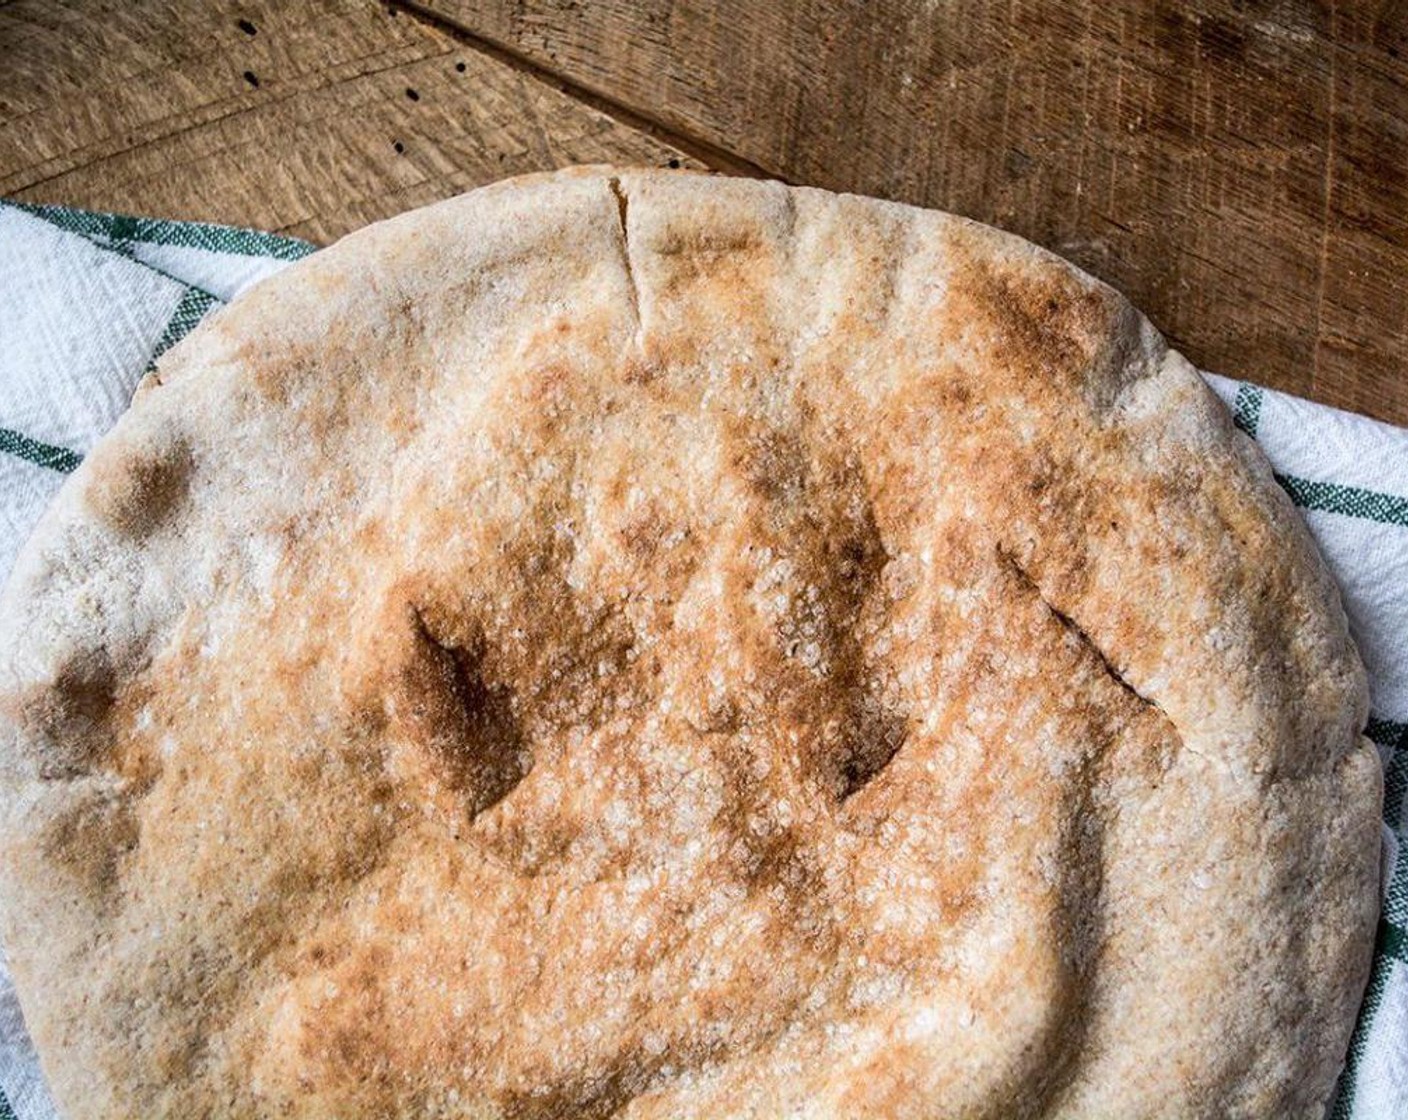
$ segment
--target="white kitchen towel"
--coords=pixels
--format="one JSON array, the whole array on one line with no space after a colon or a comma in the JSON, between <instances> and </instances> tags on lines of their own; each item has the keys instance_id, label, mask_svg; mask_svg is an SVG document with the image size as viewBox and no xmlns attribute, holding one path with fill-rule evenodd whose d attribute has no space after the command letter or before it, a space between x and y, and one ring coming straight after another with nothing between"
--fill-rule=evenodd
<instances>
[{"instance_id":1,"label":"white kitchen towel","mask_svg":"<svg viewBox=\"0 0 1408 1120\"><path fill-rule=\"evenodd\" d=\"M210 311L312 249L307 243L252 231L0 202L0 577L61 483L126 407L137 382L158 356ZM1343 591L1351 625L1371 675L1372 714L1367 733L1378 745L1386 767L1385 830L1385 903L1371 979L1330 1120L1408 1118L1408 861L1396 858L1405 838L1405 791L1408 787L1408 431L1250 385L1209 376L1239 426L1260 442L1286 491L1300 509ZM51 1120L55 1117L7 975L0 966L0 1120Z\"/></svg>"}]
</instances>

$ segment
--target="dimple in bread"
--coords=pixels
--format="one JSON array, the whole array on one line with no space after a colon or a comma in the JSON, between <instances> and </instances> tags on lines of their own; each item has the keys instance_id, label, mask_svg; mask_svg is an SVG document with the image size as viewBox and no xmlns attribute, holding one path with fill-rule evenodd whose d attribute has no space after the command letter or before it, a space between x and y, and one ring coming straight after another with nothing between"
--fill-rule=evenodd
<instances>
[{"instance_id":1,"label":"dimple in bread","mask_svg":"<svg viewBox=\"0 0 1408 1120\"><path fill-rule=\"evenodd\" d=\"M1377 909L1380 766L1365 739L1366 683L1332 582L1267 466L1185 361L1113 291L1028 243L949 215L769 183L606 168L513 180L369 228L260 285L170 351L115 429L72 477L22 555L0 606L0 921L23 1007L56 1099L68 1117L1318 1117L1333 1086L1365 982Z\"/></svg>"}]
</instances>

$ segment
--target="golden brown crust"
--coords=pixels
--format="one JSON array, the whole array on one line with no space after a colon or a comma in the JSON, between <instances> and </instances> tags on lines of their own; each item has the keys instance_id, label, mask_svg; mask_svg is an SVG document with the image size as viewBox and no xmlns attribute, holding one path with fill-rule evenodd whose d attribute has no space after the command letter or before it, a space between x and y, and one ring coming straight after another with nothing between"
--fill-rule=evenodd
<instances>
[{"instance_id":1,"label":"golden brown crust","mask_svg":"<svg viewBox=\"0 0 1408 1120\"><path fill-rule=\"evenodd\" d=\"M1376 905L1379 762L1362 738L1366 685L1333 587L1294 512L1191 368L1119 296L1030 245L946 215L764 183L590 168L499 185L367 230L262 285L172 351L133 409L69 484L22 557L4 600L3 937L56 1097L72 1116L1316 1116L1341 1061L1365 977Z\"/></svg>"}]
</instances>

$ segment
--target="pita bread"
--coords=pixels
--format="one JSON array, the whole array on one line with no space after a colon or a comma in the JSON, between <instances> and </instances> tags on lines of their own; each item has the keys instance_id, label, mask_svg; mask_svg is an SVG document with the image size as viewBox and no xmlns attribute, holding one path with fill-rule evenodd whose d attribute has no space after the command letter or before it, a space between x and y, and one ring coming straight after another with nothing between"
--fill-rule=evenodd
<instances>
[{"instance_id":1,"label":"pita bread","mask_svg":"<svg viewBox=\"0 0 1408 1120\"><path fill-rule=\"evenodd\" d=\"M644 171L588 169L503 183L366 229L259 286L171 350L120 423L70 480L21 557L3 600L3 934L25 1013L56 1097L69 1117L1318 1117L1341 1064L1366 977L1377 907L1381 770L1365 739L1366 681L1331 580L1263 459L1188 365L1119 295L1030 244L952 216L770 183Z\"/></svg>"}]
</instances>

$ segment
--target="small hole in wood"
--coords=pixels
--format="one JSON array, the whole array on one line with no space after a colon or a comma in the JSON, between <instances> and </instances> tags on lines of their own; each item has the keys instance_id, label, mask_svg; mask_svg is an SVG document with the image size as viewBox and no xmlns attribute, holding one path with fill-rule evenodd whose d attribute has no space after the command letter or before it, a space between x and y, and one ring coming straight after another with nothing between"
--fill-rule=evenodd
<instances>
[{"instance_id":1,"label":"small hole in wood","mask_svg":"<svg viewBox=\"0 0 1408 1120\"><path fill-rule=\"evenodd\" d=\"M677 158L671 158L668 162L668 167L672 169L676 169L680 168L681 164L680 160Z\"/></svg>"},{"instance_id":2,"label":"small hole in wood","mask_svg":"<svg viewBox=\"0 0 1408 1120\"><path fill-rule=\"evenodd\" d=\"M238 28L247 35L252 36L256 34L257 30L256 26L250 21L246 19L242 19L237 22Z\"/></svg>"},{"instance_id":3,"label":"small hole in wood","mask_svg":"<svg viewBox=\"0 0 1408 1120\"><path fill-rule=\"evenodd\" d=\"M413 101L417 101L421 98L419 94L414 88L407 88L405 92L407 98Z\"/></svg>"},{"instance_id":4,"label":"small hole in wood","mask_svg":"<svg viewBox=\"0 0 1408 1120\"><path fill-rule=\"evenodd\" d=\"M464 73L466 70L466 64L462 61L455 63L455 70L460 73Z\"/></svg>"},{"instance_id":5,"label":"small hole in wood","mask_svg":"<svg viewBox=\"0 0 1408 1120\"><path fill-rule=\"evenodd\" d=\"M251 71L247 70L243 72L243 79L253 88L258 89L260 84L257 75Z\"/></svg>"},{"instance_id":6,"label":"small hole in wood","mask_svg":"<svg viewBox=\"0 0 1408 1120\"><path fill-rule=\"evenodd\" d=\"M403 143L399 141L395 141L393 145L394 149L398 154L403 153L405 149Z\"/></svg>"}]
</instances>

